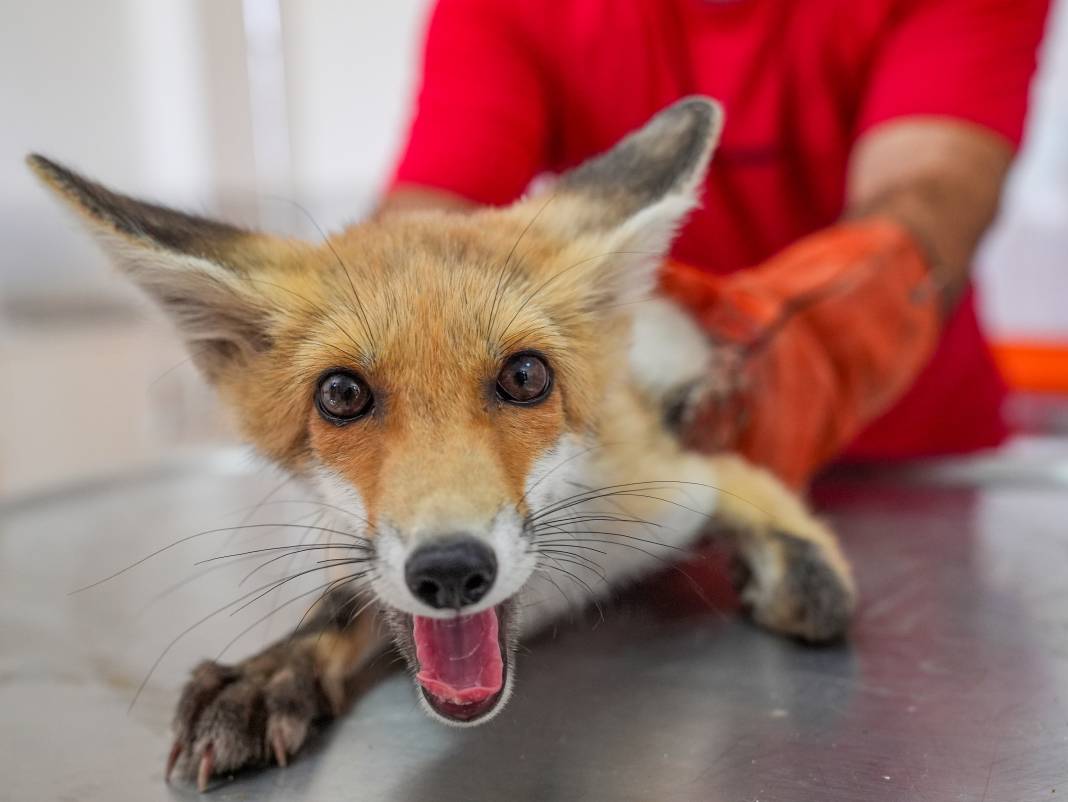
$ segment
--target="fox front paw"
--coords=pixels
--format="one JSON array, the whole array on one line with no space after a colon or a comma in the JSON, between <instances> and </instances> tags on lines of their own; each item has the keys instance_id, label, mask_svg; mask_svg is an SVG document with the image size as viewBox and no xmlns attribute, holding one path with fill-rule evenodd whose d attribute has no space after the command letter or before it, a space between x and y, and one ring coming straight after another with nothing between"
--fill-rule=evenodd
<instances>
[{"instance_id":1,"label":"fox front paw","mask_svg":"<svg viewBox=\"0 0 1068 802\"><path fill-rule=\"evenodd\" d=\"M825 643L841 638L847 630L856 602L856 592L848 564L836 548L779 532L769 534L770 541L756 561L749 561L747 575L742 584L741 597L757 623L775 632L792 636L811 643Z\"/></svg>"},{"instance_id":2,"label":"fox front paw","mask_svg":"<svg viewBox=\"0 0 1068 802\"><path fill-rule=\"evenodd\" d=\"M241 769L267 765L272 762L282 766L302 747L318 722L330 715L329 705L317 681L311 656L293 644L282 644L234 667L209 661L197 666L182 693L174 720L175 740L166 764L165 777L168 783L173 772L196 782L199 791L206 790L213 777Z\"/></svg>"}]
</instances>

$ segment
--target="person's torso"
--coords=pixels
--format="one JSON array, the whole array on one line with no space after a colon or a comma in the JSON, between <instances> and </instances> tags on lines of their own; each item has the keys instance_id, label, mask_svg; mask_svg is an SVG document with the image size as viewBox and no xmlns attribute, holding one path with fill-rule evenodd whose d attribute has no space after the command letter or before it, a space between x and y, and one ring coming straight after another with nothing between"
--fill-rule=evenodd
<instances>
[{"instance_id":1,"label":"person's torso","mask_svg":"<svg viewBox=\"0 0 1068 802\"><path fill-rule=\"evenodd\" d=\"M718 272L754 264L801 236L832 222L842 210L847 161L872 56L894 0L863 2L849 0L555 0L527 12L532 44L549 76L554 135L548 168L559 171L603 150L669 103L687 94L706 94L722 102L727 114L723 138L713 160L701 209L694 215L675 248L675 256Z\"/></svg>"},{"instance_id":2,"label":"person's torso","mask_svg":"<svg viewBox=\"0 0 1068 802\"><path fill-rule=\"evenodd\" d=\"M604 150L674 100L694 92L714 97L725 106L726 120L722 140L712 162L701 208L693 215L673 248L674 257L714 272L729 272L756 264L805 235L835 222L843 210L849 155L857 137L857 125L882 42L906 0L549 0L524 7L530 43L549 81L553 139L546 169L556 172ZM965 450L997 443L1005 433L998 410L1004 390L981 335L970 293L947 327L939 350L904 399L865 432L847 453L866 458L915 455ZM951 427L943 426L945 410L961 401L961 393L968 395L967 414Z\"/></svg>"}]
</instances>

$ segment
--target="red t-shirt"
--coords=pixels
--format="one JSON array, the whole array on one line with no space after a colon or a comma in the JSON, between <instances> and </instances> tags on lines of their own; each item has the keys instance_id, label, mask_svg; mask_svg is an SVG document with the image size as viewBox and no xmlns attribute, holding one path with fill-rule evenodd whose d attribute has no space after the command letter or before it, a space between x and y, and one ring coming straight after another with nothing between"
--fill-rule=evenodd
<instances>
[{"instance_id":1,"label":"red t-shirt","mask_svg":"<svg viewBox=\"0 0 1068 802\"><path fill-rule=\"evenodd\" d=\"M673 257L712 271L728 272L756 264L798 238L835 222L842 212L847 165L852 145L866 130L895 117L938 114L974 122L1018 145L1048 0L439 0L429 24L419 102L393 182L442 188L484 204L505 204L517 198L538 173L561 171L605 149L674 100L694 92L718 98L725 106L727 123L710 171L702 203L673 247ZM961 451L996 444L1005 434L999 410L1004 391L976 321L974 299L970 293L946 328L941 347L906 397L858 438L848 455L881 458Z\"/></svg>"}]
</instances>

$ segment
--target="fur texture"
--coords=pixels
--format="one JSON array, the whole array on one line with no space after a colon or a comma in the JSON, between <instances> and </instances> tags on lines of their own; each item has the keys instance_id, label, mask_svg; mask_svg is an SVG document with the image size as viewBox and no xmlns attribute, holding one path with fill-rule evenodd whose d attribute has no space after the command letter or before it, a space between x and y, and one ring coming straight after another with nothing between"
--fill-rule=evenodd
<instances>
[{"instance_id":1,"label":"fur texture","mask_svg":"<svg viewBox=\"0 0 1068 802\"><path fill-rule=\"evenodd\" d=\"M125 273L165 309L250 441L267 457L307 480L339 511L334 526L366 539L374 559L370 588L377 602L359 619L320 614L311 633L235 667L208 665L197 670L178 710L174 761L204 785L213 774L272 759L282 762L300 747L316 722L348 704L345 679L384 643L365 619L378 610L390 623L394 643L415 669L410 616L450 616L417 600L405 583L403 566L419 545L460 532L489 544L499 567L491 592L465 614L492 607L500 611L507 683L496 713L513 687L515 640L578 604L664 565L706 533L713 519L732 530L752 579L743 592L757 620L773 630L811 640L839 637L846 625L854 596L849 570L831 534L776 479L736 458L687 453L664 424L665 404L706 374L712 351L690 321L663 300L644 305L675 232L695 205L723 118L714 102L692 97L672 106L608 153L564 176L546 193L505 208L464 215L425 213L362 222L317 247L244 231L121 196L47 159L31 156L32 169L82 216ZM339 369L360 376L375 399L369 413L342 426L322 417L315 402L321 377ZM537 353L552 370L552 390L538 404L508 404L495 389L502 363L516 353ZM580 578L565 592L553 578L554 568ZM258 724L246 719L254 703L274 711Z\"/></svg>"}]
</instances>

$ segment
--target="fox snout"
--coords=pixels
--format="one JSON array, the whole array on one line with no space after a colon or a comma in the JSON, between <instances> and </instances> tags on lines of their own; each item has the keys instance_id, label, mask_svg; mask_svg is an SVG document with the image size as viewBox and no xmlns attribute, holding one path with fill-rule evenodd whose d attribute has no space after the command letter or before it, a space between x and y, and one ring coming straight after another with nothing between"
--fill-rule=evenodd
<instances>
[{"instance_id":1,"label":"fox snout","mask_svg":"<svg viewBox=\"0 0 1068 802\"><path fill-rule=\"evenodd\" d=\"M446 538L421 546L409 556L404 569L406 583L413 596L426 605L435 609L450 609L458 612L481 601L492 590L497 574L497 561L495 553L490 547L473 537L460 535Z\"/></svg>"},{"instance_id":2,"label":"fox snout","mask_svg":"<svg viewBox=\"0 0 1068 802\"><path fill-rule=\"evenodd\" d=\"M376 556L375 591L387 604L407 614L435 618L447 618L474 613L507 601L526 583L535 567L531 549L524 533L524 519L512 505L507 505L483 525L445 526L428 531L411 531L388 524L383 525L372 539Z\"/></svg>"}]
</instances>

